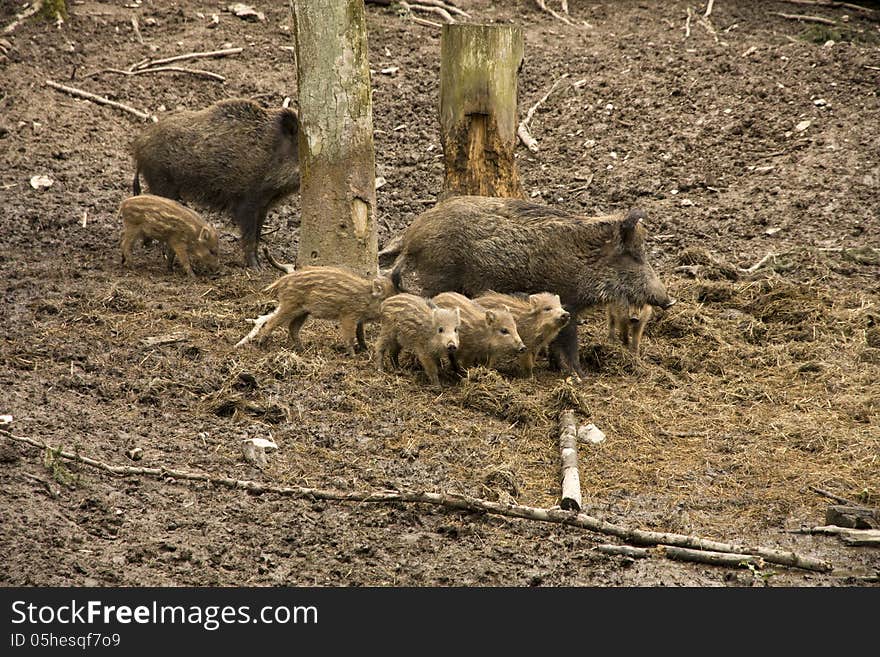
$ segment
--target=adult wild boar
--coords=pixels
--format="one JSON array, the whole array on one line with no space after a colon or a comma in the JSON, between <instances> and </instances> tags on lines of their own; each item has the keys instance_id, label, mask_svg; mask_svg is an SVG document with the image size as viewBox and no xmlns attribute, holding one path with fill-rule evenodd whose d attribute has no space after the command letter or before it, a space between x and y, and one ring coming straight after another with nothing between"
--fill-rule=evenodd
<instances>
[{"instance_id":1,"label":"adult wild boar","mask_svg":"<svg viewBox=\"0 0 880 657\"><path fill-rule=\"evenodd\" d=\"M485 291L535 293L548 291L559 295L565 309L575 317L583 308L617 302L637 306L650 305L666 309L674 303L648 261L645 241L644 212L635 208L624 215L587 217L518 199L471 196L446 198L417 217L398 240L382 252L383 259L395 256L392 276L399 289L402 276L409 271L415 272L426 296L433 296L444 291L455 291L475 298ZM567 367L583 377L579 359L576 322L569 322L551 344L551 355L555 365Z\"/></svg>"},{"instance_id":2,"label":"adult wild boar","mask_svg":"<svg viewBox=\"0 0 880 657\"><path fill-rule=\"evenodd\" d=\"M133 187L135 196L140 193L139 174L143 175L151 193L175 200L192 201L216 210L229 212L240 229L245 265L258 268L257 249L263 225L269 209L300 187L300 176L298 149L299 123L297 114L291 108L265 109L253 101L239 98L223 100L199 111L182 110L171 113L148 127L133 141L132 150L136 165Z\"/></svg>"}]
</instances>

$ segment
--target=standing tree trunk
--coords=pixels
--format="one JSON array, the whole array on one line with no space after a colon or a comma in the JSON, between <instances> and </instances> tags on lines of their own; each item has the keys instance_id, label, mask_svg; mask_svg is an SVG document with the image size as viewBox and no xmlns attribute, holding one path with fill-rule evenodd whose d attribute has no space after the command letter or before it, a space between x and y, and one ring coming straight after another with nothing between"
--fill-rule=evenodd
<instances>
[{"instance_id":1,"label":"standing tree trunk","mask_svg":"<svg viewBox=\"0 0 880 657\"><path fill-rule=\"evenodd\" d=\"M441 38L440 105L441 137L445 167L444 196L467 194L506 197L524 197L514 156L517 139L517 76L523 57L523 40L521 28L505 25L443 24Z\"/></svg>"},{"instance_id":2,"label":"standing tree trunk","mask_svg":"<svg viewBox=\"0 0 880 657\"><path fill-rule=\"evenodd\" d=\"M301 202L302 213L297 267L312 265L344 265L363 275L375 275L378 271L377 248L375 173L370 79L363 0L292 0L293 4L301 130L300 134Z\"/></svg>"}]
</instances>

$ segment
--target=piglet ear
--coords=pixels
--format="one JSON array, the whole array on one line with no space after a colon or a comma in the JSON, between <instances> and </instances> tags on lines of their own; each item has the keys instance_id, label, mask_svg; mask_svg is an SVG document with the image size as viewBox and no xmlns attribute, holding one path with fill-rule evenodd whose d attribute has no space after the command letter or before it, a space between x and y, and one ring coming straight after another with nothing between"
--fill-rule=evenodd
<instances>
[{"instance_id":1,"label":"piglet ear","mask_svg":"<svg viewBox=\"0 0 880 657\"><path fill-rule=\"evenodd\" d=\"M491 310L487 310L485 314L485 320L488 325L493 325L496 320L496 316L495 312Z\"/></svg>"},{"instance_id":2,"label":"piglet ear","mask_svg":"<svg viewBox=\"0 0 880 657\"><path fill-rule=\"evenodd\" d=\"M198 241L201 242L210 240L210 230L207 226L203 226L200 232L198 237Z\"/></svg>"},{"instance_id":3,"label":"piglet ear","mask_svg":"<svg viewBox=\"0 0 880 657\"><path fill-rule=\"evenodd\" d=\"M644 211L637 209L631 209L624 219L621 225L621 241L624 246L628 248L634 248L638 246L643 239L639 228L646 217Z\"/></svg>"},{"instance_id":4,"label":"piglet ear","mask_svg":"<svg viewBox=\"0 0 880 657\"><path fill-rule=\"evenodd\" d=\"M384 291L382 279L377 278L372 279L372 296L377 298L382 296Z\"/></svg>"}]
</instances>

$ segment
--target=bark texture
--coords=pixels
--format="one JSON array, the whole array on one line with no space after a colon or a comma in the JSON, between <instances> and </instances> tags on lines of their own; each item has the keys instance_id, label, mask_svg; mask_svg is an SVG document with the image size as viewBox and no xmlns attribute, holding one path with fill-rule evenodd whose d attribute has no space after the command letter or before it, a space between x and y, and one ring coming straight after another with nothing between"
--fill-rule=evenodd
<instances>
[{"instance_id":1,"label":"bark texture","mask_svg":"<svg viewBox=\"0 0 880 657\"><path fill-rule=\"evenodd\" d=\"M343 265L363 275L374 275L378 272L377 251L375 174L370 76L363 0L293 0L300 118L301 200L302 212L297 267L312 265Z\"/></svg>"},{"instance_id":2,"label":"bark texture","mask_svg":"<svg viewBox=\"0 0 880 657\"><path fill-rule=\"evenodd\" d=\"M442 29L441 40L440 102L441 140L444 153L445 175L443 196L460 195L498 196L525 198L514 157L517 140L517 75L523 59L523 36L520 28L507 25L445 24Z\"/></svg>"}]
</instances>

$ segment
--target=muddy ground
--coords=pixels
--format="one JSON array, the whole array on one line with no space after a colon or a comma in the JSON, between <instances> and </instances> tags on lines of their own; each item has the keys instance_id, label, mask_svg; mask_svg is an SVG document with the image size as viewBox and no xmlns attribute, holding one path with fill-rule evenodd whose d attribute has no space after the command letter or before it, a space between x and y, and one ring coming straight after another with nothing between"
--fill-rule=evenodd
<instances>
[{"instance_id":1,"label":"muddy ground","mask_svg":"<svg viewBox=\"0 0 880 657\"><path fill-rule=\"evenodd\" d=\"M50 78L156 114L240 95L274 107L297 91L286 3L257 3L266 21L247 22L225 11L226 2L74 2L67 20L57 27L29 19L9 34L0 69L0 268L2 299L0 414L12 414L11 433L114 465L164 467L280 485L359 491L394 489L458 492L494 501L549 507L560 501L556 414L567 405L605 431L605 443L580 445L581 486L586 512L619 525L787 550L834 565L824 574L771 564L734 568L602 555L594 548L617 539L583 529L415 504L360 504L260 495L170 477L114 476L0 435L0 583L7 585L148 585L877 586L880 551L794 531L822 524L829 500L815 488L867 505L880 506L880 112L880 14L770 2L716 2L708 24L699 2L570 2L572 26L523 1L458 0L473 22L515 22L525 30L526 57L519 81L520 116L565 75L530 123L540 151L517 150L526 192L534 200L592 215L639 206L647 211L651 260L679 303L649 323L639 359L607 338L601 308L584 315L579 347L590 378L580 383L565 380L542 363L533 380L475 370L467 381L432 391L412 362L395 374L376 373L367 354L346 357L333 324L314 320L303 329L304 353L292 354L279 330L264 348L231 349L250 328L246 321L275 307L262 290L278 273L242 269L236 230L225 216L205 213L222 230L220 272L193 280L165 270L158 247L135 250L136 269L121 268L116 210L131 188L130 140L145 124L131 114L67 96L45 85ZM388 182L378 190L381 245L437 200L443 175L437 120L440 29L412 21L401 9L367 5L377 174ZM232 46L245 48L239 55L180 63L226 76L224 82L182 74L126 76L98 70L127 68L138 61ZM292 196L269 215L264 242L288 262L297 255L299 200ZM243 460L240 440L270 436L279 446L262 471ZM835 26L786 20L772 12L807 13L835 20ZM1 0L2 26L10 23L20 3ZM31 176L48 176L51 187L32 188Z\"/></svg>"}]
</instances>

